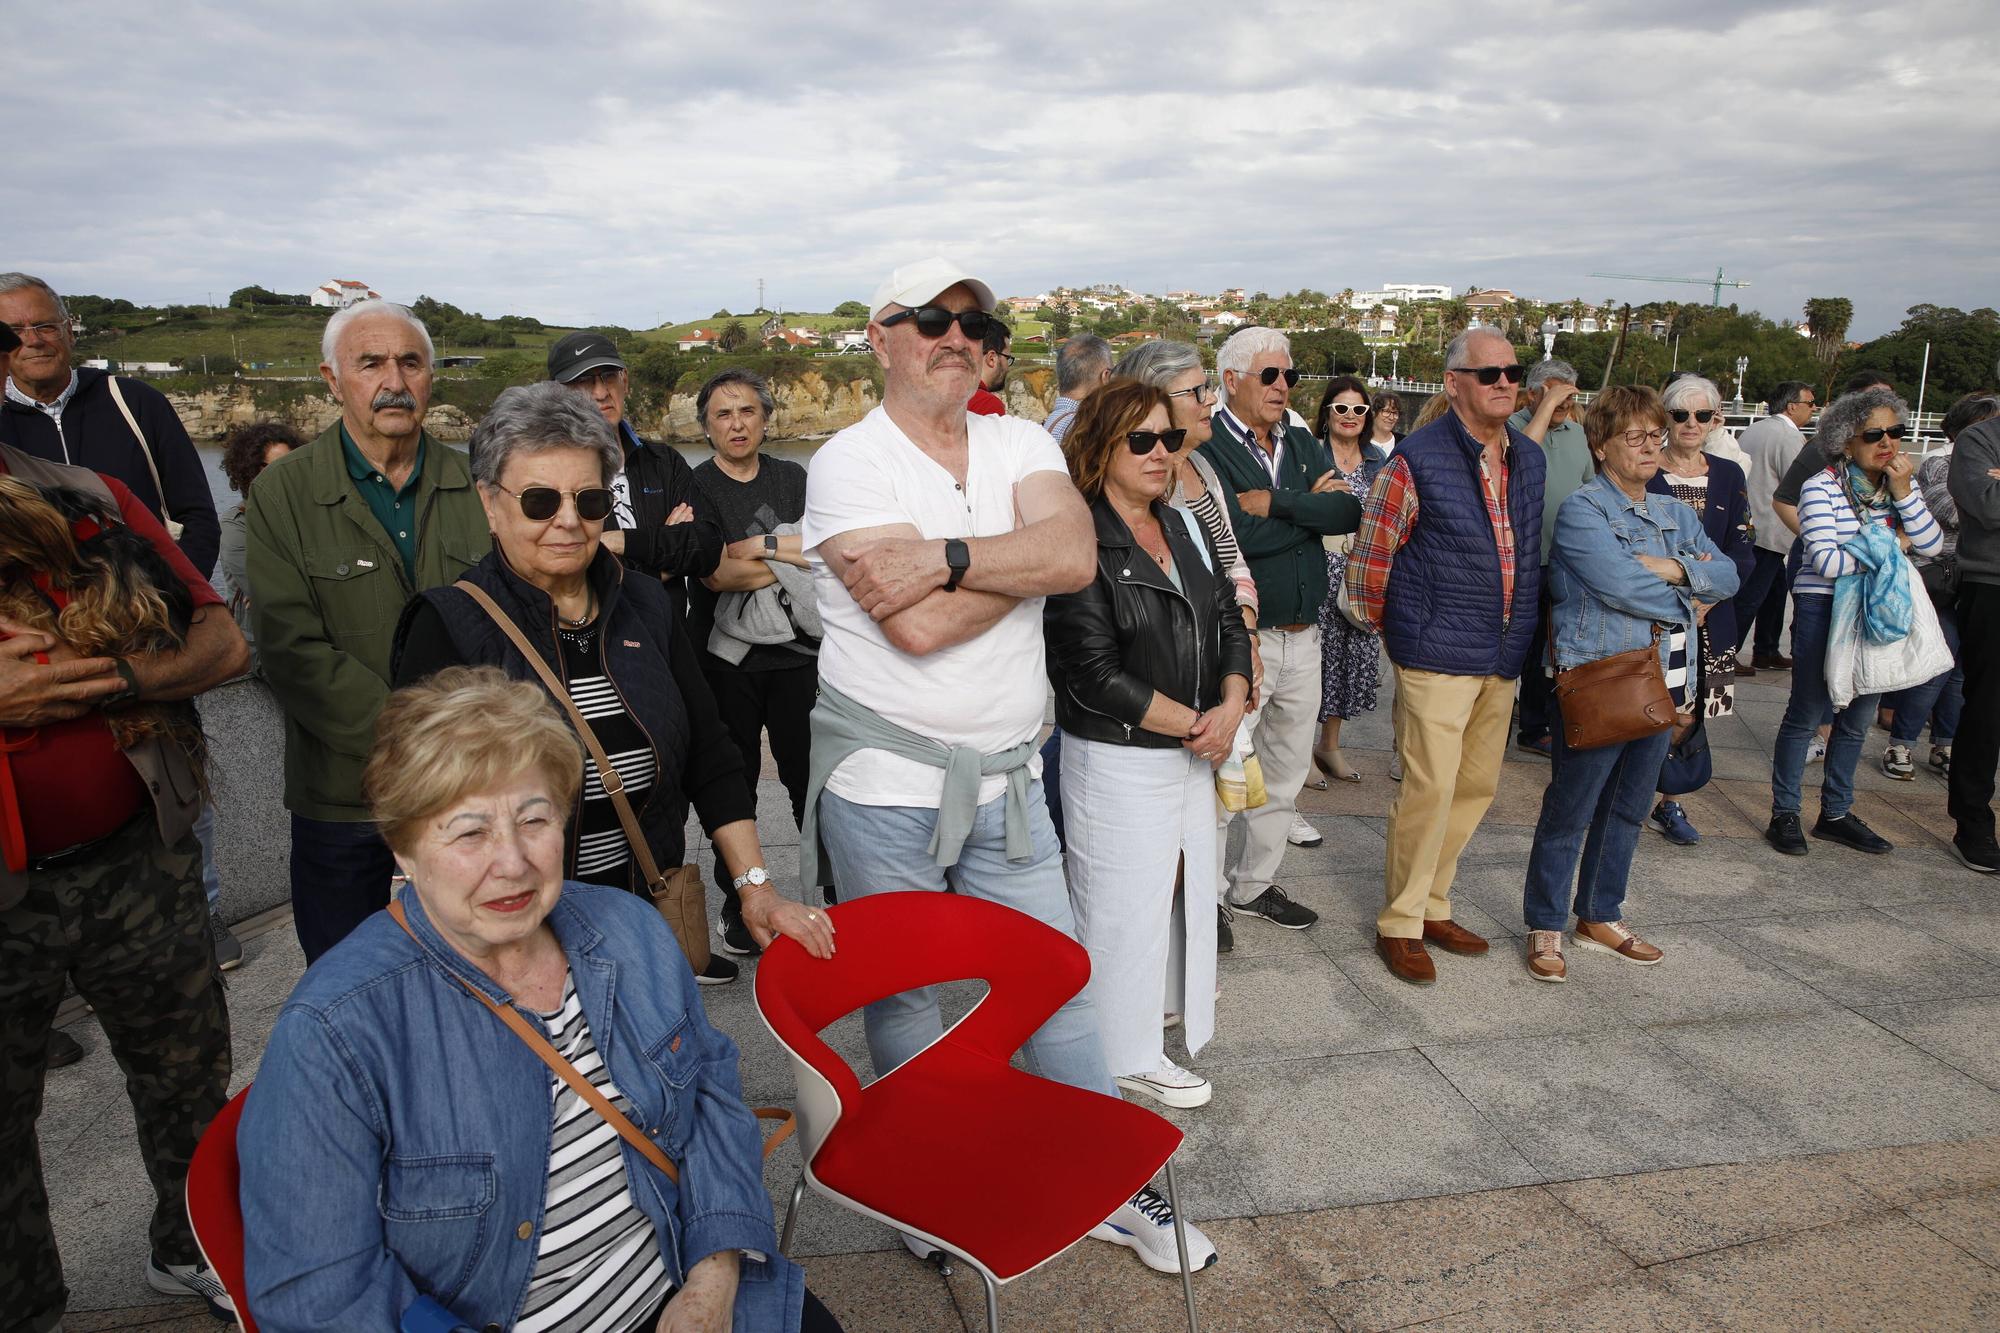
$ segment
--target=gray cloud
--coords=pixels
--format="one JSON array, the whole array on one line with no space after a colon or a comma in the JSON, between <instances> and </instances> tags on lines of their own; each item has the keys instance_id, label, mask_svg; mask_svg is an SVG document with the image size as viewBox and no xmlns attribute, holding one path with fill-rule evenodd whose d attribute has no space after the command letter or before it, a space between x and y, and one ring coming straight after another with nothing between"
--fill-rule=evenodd
<instances>
[{"instance_id":1,"label":"gray cloud","mask_svg":"<svg viewBox=\"0 0 2000 1333\"><path fill-rule=\"evenodd\" d=\"M1590 279L1591 271L1747 277L1742 304L1793 319L1808 295L1852 295L1862 336L1893 326L1908 304L2000 305L2000 263L1992 254L2000 39L1983 5L1942 0L1905 4L1575 3L1186 6L1039 4L958 14L874 0L838 5L397 6L354 0L346 6L65 4L41 12L34 41L9 46L3 267L29 267L69 290L196 301L249 282L301 291L330 276L358 277L404 300L424 292L487 312L642 325L750 306L761 276L773 301L810 309L866 294L889 266L932 249L953 254L1011 293L1101 279L1142 287L1361 288L1392 280L1503 285L1540 298L1705 299L1704 289Z\"/></svg>"}]
</instances>

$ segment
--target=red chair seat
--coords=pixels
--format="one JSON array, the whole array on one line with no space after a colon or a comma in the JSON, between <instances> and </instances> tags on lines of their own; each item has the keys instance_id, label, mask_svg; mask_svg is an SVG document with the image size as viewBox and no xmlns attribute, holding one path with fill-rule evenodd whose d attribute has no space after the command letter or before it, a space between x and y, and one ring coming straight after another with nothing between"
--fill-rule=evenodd
<instances>
[{"instance_id":1,"label":"red chair seat","mask_svg":"<svg viewBox=\"0 0 2000 1333\"><path fill-rule=\"evenodd\" d=\"M1181 1140L1181 1131L1155 1114L1122 1101L1036 1077L954 1044L949 1035L909 1064L862 1090L862 1106L836 1123L810 1166L819 1183L861 1205L937 1238L984 1265L1003 1283L1028 1271L1080 1238L1107 1216L1103 1199L1125 1200L1144 1186Z\"/></svg>"}]
</instances>

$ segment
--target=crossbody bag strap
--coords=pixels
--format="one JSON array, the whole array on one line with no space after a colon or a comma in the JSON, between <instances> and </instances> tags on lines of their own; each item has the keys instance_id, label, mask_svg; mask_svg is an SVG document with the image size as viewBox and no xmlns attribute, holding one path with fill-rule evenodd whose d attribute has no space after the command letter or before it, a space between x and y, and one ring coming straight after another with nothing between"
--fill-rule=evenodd
<instances>
[{"instance_id":1,"label":"crossbody bag strap","mask_svg":"<svg viewBox=\"0 0 2000 1333\"><path fill-rule=\"evenodd\" d=\"M451 586L469 595L507 636L539 676L546 689L564 709L596 765L603 788L612 800L628 843L649 891L662 886L663 878L640 829L638 819L624 791L622 779L564 685L517 624L495 602L483 588L462 579Z\"/></svg>"},{"instance_id":2,"label":"crossbody bag strap","mask_svg":"<svg viewBox=\"0 0 2000 1333\"><path fill-rule=\"evenodd\" d=\"M648 1138L594 1086L538 1031L511 1005L501 1005L477 988L454 976L453 980L494 1014L558 1076L581 1097L608 1123L672 1181L679 1183L679 1172L660 1146ZM390 904L388 912L401 928L415 940L403 903L397 901Z\"/></svg>"},{"instance_id":3,"label":"crossbody bag strap","mask_svg":"<svg viewBox=\"0 0 2000 1333\"><path fill-rule=\"evenodd\" d=\"M125 400L115 374L107 374L106 379L110 394L120 413L140 445L159 496L163 513L166 506L164 488L151 445Z\"/></svg>"}]
</instances>

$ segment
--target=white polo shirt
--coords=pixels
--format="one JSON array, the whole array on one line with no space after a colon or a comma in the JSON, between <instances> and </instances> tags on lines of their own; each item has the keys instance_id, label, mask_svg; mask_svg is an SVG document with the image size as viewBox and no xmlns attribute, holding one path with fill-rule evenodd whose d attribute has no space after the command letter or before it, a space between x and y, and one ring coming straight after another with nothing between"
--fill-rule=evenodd
<instances>
[{"instance_id":1,"label":"white polo shirt","mask_svg":"<svg viewBox=\"0 0 2000 1333\"><path fill-rule=\"evenodd\" d=\"M989 755L1033 739L1043 720L1047 691L1041 598L1024 598L999 622L969 641L919 657L897 649L816 552L821 543L844 532L902 524L913 525L924 539L999 536L1019 528L1016 488L1030 474L1047 471L1068 475L1060 448L1041 426L1017 417L968 415L968 472L963 492L950 473L915 445L880 406L858 423L839 432L816 452L809 465L801 544L812 561L823 633L818 663L821 680L905 729ZM858 804L936 808L942 798L944 770L872 748L850 756L828 777L827 790ZM1005 792L1004 776L982 778L979 799L982 805ZM1029 771L1039 777L1039 757Z\"/></svg>"}]
</instances>

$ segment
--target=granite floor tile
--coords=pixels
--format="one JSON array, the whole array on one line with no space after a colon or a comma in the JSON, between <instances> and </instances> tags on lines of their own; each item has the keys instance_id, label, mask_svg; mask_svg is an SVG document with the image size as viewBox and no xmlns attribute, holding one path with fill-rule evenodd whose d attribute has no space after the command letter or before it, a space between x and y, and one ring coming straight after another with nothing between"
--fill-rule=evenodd
<instances>
[{"instance_id":1,"label":"granite floor tile","mask_svg":"<svg viewBox=\"0 0 2000 1333\"><path fill-rule=\"evenodd\" d=\"M1771 1162L1750 1162L1555 1183L1546 1187L1553 1196L1643 1266L1886 1211L1888 1205L1854 1181L1837 1163L1822 1156Z\"/></svg>"},{"instance_id":2,"label":"granite floor tile","mask_svg":"<svg viewBox=\"0 0 2000 1333\"><path fill-rule=\"evenodd\" d=\"M1540 1175L1418 1052L1399 1051L1240 1067L1217 1081L1215 1096L1207 1108L1171 1117L1190 1135L1197 1161L1238 1171L1252 1204L1246 1211L1264 1214L1536 1183ZM1182 1175L1182 1190L1189 1190L1196 1173Z\"/></svg>"},{"instance_id":3,"label":"granite floor tile","mask_svg":"<svg viewBox=\"0 0 2000 1333\"><path fill-rule=\"evenodd\" d=\"M1767 1116L1782 1140L1795 1141L1808 1151L1918 1143L2000 1132L2000 1093L1954 1070L1856 1014L1837 1010L1822 1014L1734 1020L1650 1029L1694 1068Z\"/></svg>"},{"instance_id":4,"label":"granite floor tile","mask_svg":"<svg viewBox=\"0 0 2000 1333\"><path fill-rule=\"evenodd\" d=\"M2000 966L1957 948L1926 932L1873 909L1733 921L1716 926L1724 937L1772 963L1838 1003L1851 1006L2000 993Z\"/></svg>"},{"instance_id":5,"label":"granite floor tile","mask_svg":"<svg viewBox=\"0 0 2000 1333\"><path fill-rule=\"evenodd\" d=\"M1520 1297L1550 1295L1565 1288L1634 1270L1630 1260L1540 1189L1531 1187L1399 1202L1290 1217L1264 1219L1259 1225L1284 1239L1310 1277L1338 1328L1393 1329Z\"/></svg>"},{"instance_id":6,"label":"granite floor tile","mask_svg":"<svg viewBox=\"0 0 2000 1333\"><path fill-rule=\"evenodd\" d=\"M1154 1272L1124 1248L1087 1238L1043 1267L1002 1287L1000 1297L1002 1328L1030 1330L1169 1330L1186 1327L1183 1289L1178 1276ZM1326 1327L1326 1314L1295 1258L1263 1222L1245 1219L1202 1224L1217 1250L1218 1262L1192 1278L1200 1328L1265 1333ZM984 1331L984 1287L974 1271L959 1264L949 1283L959 1309L967 1312L966 1328Z\"/></svg>"},{"instance_id":7,"label":"granite floor tile","mask_svg":"<svg viewBox=\"0 0 2000 1333\"><path fill-rule=\"evenodd\" d=\"M1880 906L1882 914L1922 931L1948 945L1990 964L2000 965L2000 886L1990 877L1965 870L1954 861L1948 866L1941 866L1927 879L1935 893L1922 901L1903 901Z\"/></svg>"},{"instance_id":8,"label":"granite floor tile","mask_svg":"<svg viewBox=\"0 0 2000 1333\"><path fill-rule=\"evenodd\" d=\"M2000 1188L2000 1136L1989 1135L1831 1154L1827 1159L1860 1185L1892 1207Z\"/></svg>"},{"instance_id":9,"label":"granite floor tile","mask_svg":"<svg viewBox=\"0 0 2000 1333\"><path fill-rule=\"evenodd\" d=\"M1215 1038L1194 1057L1195 1068L1220 1070L1248 1064L1402 1048L1412 1043L1325 957L1295 958L1280 956L1221 959L1218 977L1223 997L1218 1001Z\"/></svg>"},{"instance_id":10,"label":"granite floor tile","mask_svg":"<svg viewBox=\"0 0 2000 1333\"><path fill-rule=\"evenodd\" d=\"M1987 1190L1972 1194L1910 1206L1905 1211L1915 1221L1996 1270L2000 1270L2000 1190Z\"/></svg>"},{"instance_id":11,"label":"granite floor tile","mask_svg":"<svg viewBox=\"0 0 2000 1333\"><path fill-rule=\"evenodd\" d=\"M914 1258L899 1243L893 1252L812 1257L803 1261L807 1286L847 1330L880 1330L884 1333L938 1333L985 1326L982 1304L976 1325L968 1325L955 1304L949 1285L932 1267Z\"/></svg>"},{"instance_id":12,"label":"granite floor tile","mask_svg":"<svg viewBox=\"0 0 2000 1333\"><path fill-rule=\"evenodd\" d=\"M1956 1249L1939 1245L1938 1237L1907 1217L1889 1216L1860 1219L1662 1264L1648 1270L1671 1291L1705 1310L1726 1312L1731 1328L1845 1328L1898 1330L1983 1330L2000 1323L2000 1273Z\"/></svg>"},{"instance_id":13,"label":"granite floor tile","mask_svg":"<svg viewBox=\"0 0 2000 1333\"><path fill-rule=\"evenodd\" d=\"M2000 1034L2000 997L1989 996L1954 1000L1926 1001L1858 1009L1859 1013L1954 1068L2000 1090Z\"/></svg>"},{"instance_id":14,"label":"granite floor tile","mask_svg":"<svg viewBox=\"0 0 2000 1333\"><path fill-rule=\"evenodd\" d=\"M1570 950L1572 970L1590 968L1594 992L1635 1024L1647 1027L1743 1017L1823 1011L1835 1007L1832 1001L1770 962L1729 941L1715 926L1703 923L1655 926L1635 916L1632 923L1666 955L1660 965L1645 967L1627 965L1593 952Z\"/></svg>"},{"instance_id":15,"label":"granite floor tile","mask_svg":"<svg viewBox=\"0 0 2000 1333\"><path fill-rule=\"evenodd\" d=\"M1413 1326L1425 1333L1513 1333L1517 1330L1557 1333L1685 1333L1689 1330L1720 1330L1732 1327L1727 1319L1706 1311L1644 1272L1621 1275L1611 1280L1564 1287L1557 1291L1500 1302Z\"/></svg>"},{"instance_id":16,"label":"granite floor tile","mask_svg":"<svg viewBox=\"0 0 2000 1333\"><path fill-rule=\"evenodd\" d=\"M1430 1046L1423 1053L1511 1144L1550 1180L1647 1171L1773 1155L1804 1146L1719 1086L1700 1075L1645 1032L1625 1032Z\"/></svg>"},{"instance_id":17,"label":"granite floor tile","mask_svg":"<svg viewBox=\"0 0 2000 1333\"><path fill-rule=\"evenodd\" d=\"M218 1333L226 1327L209 1314L205 1305L194 1298L166 1302L154 1295L150 1303L126 1308L88 1311L73 1308L65 1314L62 1326L66 1333L108 1333L112 1330L143 1330L147 1333Z\"/></svg>"},{"instance_id":18,"label":"granite floor tile","mask_svg":"<svg viewBox=\"0 0 2000 1333\"><path fill-rule=\"evenodd\" d=\"M1438 976L1436 984L1415 987L1395 977L1373 952L1334 957L1337 965L1399 1029L1410 1033L1415 1044L1504 1039L1620 1028L1627 1020L1591 995L1589 984L1548 985L1532 978L1521 962L1521 946L1509 937L1494 944L1489 954L1471 959L1431 949Z\"/></svg>"}]
</instances>

